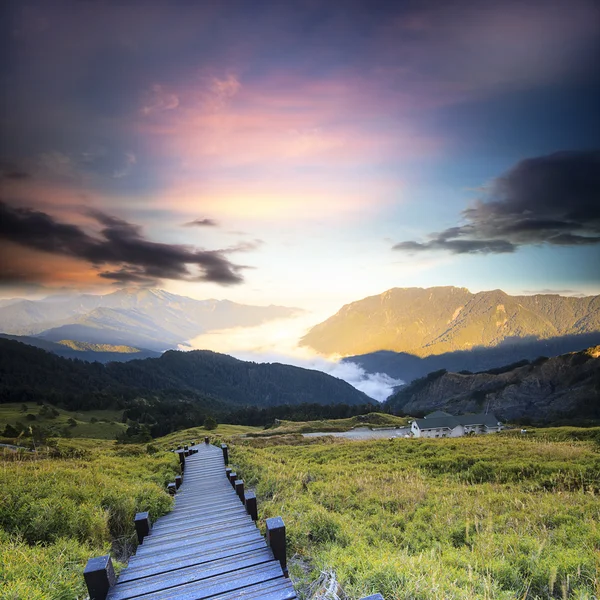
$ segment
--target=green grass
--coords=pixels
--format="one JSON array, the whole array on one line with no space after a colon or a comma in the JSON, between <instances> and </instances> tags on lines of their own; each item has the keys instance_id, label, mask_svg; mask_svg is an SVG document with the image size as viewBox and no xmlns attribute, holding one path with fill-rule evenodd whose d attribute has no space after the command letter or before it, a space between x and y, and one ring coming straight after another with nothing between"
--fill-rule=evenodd
<instances>
[{"instance_id":1,"label":"green grass","mask_svg":"<svg viewBox=\"0 0 600 600\"><path fill-rule=\"evenodd\" d=\"M405 417L399 417L382 413L368 413L370 414L343 419L335 419L299 422L282 420L276 425L266 430L260 430L249 435L259 437L319 432L339 432L348 431L356 427L384 428L389 427L400 427L408 425L409 418Z\"/></svg>"},{"instance_id":2,"label":"green grass","mask_svg":"<svg viewBox=\"0 0 600 600\"><path fill-rule=\"evenodd\" d=\"M506 430L500 433L501 436L514 437L518 437L527 440L558 441L592 441L600 446L600 427L580 427L565 426L561 427L549 427L545 428L525 427L526 433L521 435L521 428Z\"/></svg>"},{"instance_id":3,"label":"green grass","mask_svg":"<svg viewBox=\"0 0 600 600\"><path fill-rule=\"evenodd\" d=\"M171 500L164 488L178 471L177 457L163 450L209 436L212 443L229 442L232 465L257 494L262 528L266 517L283 515L287 528L291 574L302 596L323 572L334 573L349 600L380 592L388 600L470 599L527 600L554 598L578 600L600 598L600 458L597 428L556 428L469 438L430 440L409 439L350 441L339 438L303 438L294 428L352 427L366 422L349 420L296 424L282 423L274 437L241 437L247 433L260 433L261 428L221 425L210 432L201 427L174 433L144 445L119 445L105 439L61 439L41 454L0 451L0 600L83 600L85 593L82 571L88 558L111 551L118 570L135 546L133 519L135 512L149 510L153 519L170 510ZM367 419L372 426L403 424L375 414ZM92 414L78 415L90 421Z\"/></svg>"},{"instance_id":4,"label":"green grass","mask_svg":"<svg viewBox=\"0 0 600 600\"><path fill-rule=\"evenodd\" d=\"M277 438L240 441L230 452L234 468L257 493L261 518L279 515L286 521L292 575L303 590L324 571L333 571L351 600L379 591L388 600L485 598L502 600L560 598L585 599L600 598L600 457L593 442L559 442L536 438L514 439L504 435L444 440L386 440L305 444L296 437L295 445L279 445Z\"/></svg>"},{"instance_id":5,"label":"green grass","mask_svg":"<svg viewBox=\"0 0 600 600\"><path fill-rule=\"evenodd\" d=\"M264 430L259 427L237 425L219 424L216 429L211 430L207 430L203 427L197 427L171 433L154 441L153 444L165 449L171 449L183 445L190 444L193 440L202 443L207 435L210 439L210 443L215 443L228 440L230 438L247 434L254 434Z\"/></svg>"},{"instance_id":6,"label":"green grass","mask_svg":"<svg viewBox=\"0 0 600 600\"><path fill-rule=\"evenodd\" d=\"M46 428L51 428L57 431L67 428L73 438L115 439L116 435L125 429L126 425L121 422L123 410L96 410L81 412L65 411L52 406L60 415L52 419L39 414L42 407L33 402L25 403L27 407L27 413L22 410L23 405L18 403L0 404L0 435L7 424L15 425L18 421L27 426L40 426ZM72 417L76 422L75 427L70 427L68 422ZM28 420L27 414L35 415L35 420Z\"/></svg>"},{"instance_id":7,"label":"green grass","mask_svg":"<svg viewBox=\"0 0 600 600\"><path fill-rule=\"evenodd\" d=\"M0 600L68 600L86 597L82 573L87 559L110 552L117 560L126 558L135 546L133 519L136 512L149 510L152 519L170 511L172 501L164 488L178 471L178 461L172 453L160 452L149 455L145 446L121 446L101 440L61 440L51 449L42 457L5 451L0 457Z\"/></svg>"}]
</instances>

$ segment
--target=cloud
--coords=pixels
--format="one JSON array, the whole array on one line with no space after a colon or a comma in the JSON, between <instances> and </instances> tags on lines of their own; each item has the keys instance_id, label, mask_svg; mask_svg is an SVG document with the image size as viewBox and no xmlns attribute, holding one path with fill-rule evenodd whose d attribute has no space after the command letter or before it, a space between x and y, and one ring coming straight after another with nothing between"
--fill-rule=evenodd
<instances>
[{"instance_id":1,"label":"cloud","mask_svg":"<svg viewBox=\"0 0 600 600\"><path fill-rule=\"evenodd\" d=\"M256 238L254 240L250 240L238 243L232 246L229 246L226 250L227 253L246 252L255 250L265 244L264 240Z\"/></svg>"},{"instance_id":2,"label":"cloud","mask_svg":"<svg viewBox=\"0 0 600 600\"><path fill-rule=\"evenodd\" d=\"M228 74L222 78L213 76L209 78L207 82L204 83L202 92L200 93L201 99L201 104L204 110L213 112L217 112L225 108L230 101L237 95L241 88L241 83L235 75Z\"/></svg>"},{"instance_id":3,"label":"cloud","mask_svg":"<svg viewBox=\"0 0 600 600\"><path fill-rule=\"evenodd\" d=\"M137 158L133 152L125 152L124 165L118 169L113 172L113 178L121 178L127 176L131 170L131 169L137 162Z\"/></svg>"},{"instance_id":4,"label":"cloud","mask_svg":"<svg viewBox=\"0 0 600 600\"><path fill-rule=\"evenodd\" d=\"M186 223L182 226L188 227L192 227L196 226L203 227L218 227L218 223L216 220L209 218L203 218L201 219L199 218L192 221Z\"/></svg>"},{"instance_id":5,"label":"cloud","mask_svg":"<svg viewBox=\"0 0 600 600\"><path fill-rule=\"evenodd\" d=\"M26 170L21 167L15 163L7 161L0 160L0 180L25 180L31 178L31 174Z\"/></svg>"},{"instance_id":6,"label":"cloud","mask_svg":"<svg viewBox=\"0 0 600 600\"><path fill-rule=\"evenodd\" d=\"M55 150L41 154L38 159L38 167L42 173L67 179L75 178L78 174L75 162L70 156L62 152Z\"/></svg>"},{"instance_id":7,"label":"cloud","mask_svg":"<svg viewBox=\"0 0 600 600\"><path fill-rule=\"evenodd\" d=\"M337 356L322 356L307 348L298 346L298 341L314 323L321 321L323 316L305 312L287 319L279 319L253 327L241 327L212 331L190 340L189 345L195 349L209 349L230 354L240 359L262 363L269 362L277 362L320 371L348 382L354 387L379 401L385 400L402 381L393 379L386 374L376 373L367 373L356 363L344 362Z\"/></svg>"},{"instance_id":8,"label":"cloud","mask_svg":"<svg viewBox=\"0 0 600 600\"><path fill-rule=\"evenodd\" d=\"M144 104L141 109L141 112L145 117L153 113L173 110L179 107L180 101L177 94L165 90L164 86L159 84L154 84L147 93L146 91Z\"/></svg>"},{"instance_id":9,"label":"cloud","mask_svg":"<svg viewBox=\"0 0 600 600\"><path fill-rule=\"evenodd\" d=\"M98 211L88 213L101 228L98 236L90 235L79 226L58 221L46 213L27 208L15 208L0 201L0 239L29 248L52 254L71 257L86 261L96 268L105 265L115 267L100 273L100 277L120 282L153 283L163 279L213 282L223 285L238 284L244 281L239 271L245 267L233 263L226 258L227 250L210 251L182 245L151 242L144 237L139 226Z\"/></svg>"},{"instance_id":10,"label":"cloud","mask_svg":"<svg viewBox=\"0 0 600 600\"><path fill-rule=\"evenodd\" d=\"M557 246L574 246L600 244L600 151L560 152L559 153L523 160L505 174L493 181L487 192L487 197L463 211L464 224L431 234L426 242L404 241L392 246L396 250L415 252L442 250L457 254L483 254L515 252L520 246L545 244Z\"/></svg>"}]
</instances>

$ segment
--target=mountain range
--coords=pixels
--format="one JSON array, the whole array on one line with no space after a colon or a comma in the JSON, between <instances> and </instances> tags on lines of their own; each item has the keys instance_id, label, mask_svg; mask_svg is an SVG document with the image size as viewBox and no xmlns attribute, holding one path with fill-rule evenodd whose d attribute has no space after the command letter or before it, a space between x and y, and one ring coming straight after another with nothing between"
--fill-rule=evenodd
<instances>
[{"instance_id":1,"label":"mountain range","mask_svg":"<svg viewBox=\"0 0 600 600\"><path fill-rule=\"evenodd\" d=\"M555 295L511 296L500 290L472 293L465 288L449 287L427 288L395 288L344 306L338 313L312 328L301 340L301 344L324 354L359 355L384 350L407 353L420 357L469 350L478 347L495 347L504 342L530 337L544 339L600 332L600 296L580 297L566 297Z\"/></svg>"},{"instance_id":2,"label":"mountain range","mask_svg":"<svg viewBox=\"0 0 600 600\"><path fill-rule=\"evenodd\" d=\"M197 300L169 293L163 290L146 288L125 288L106 295L81 294L74 296L53 296L37 301L17 299L3 301L0 305L0 331L10 335L35 337L50 342L84 342L89 344L133 347L142 352L147 351L161 352L178 346L207 331L236 327L250 327L272 320L291 316L300 313L301 309L278 306L256 306L244 305L225 300ZM86 349L86 353L101 351Z\"/></svg>"},{"instance_id":3,"label":"mountain range","mask_svg":"<svg viewBox=\"0 0 600 600\"><path fill-rule=\"evenodd\" d=\"M420 416L439 409L454 414L492 412L501 420L529 419L536 422L545 423L568 419L580 421L600 419L600 345L583 351L549 358L541 357L532 362L524 361L508 366L479 373L438 371L416 380L399 390L385 402L395 412Z\"/></svg>"},{"instance_id":4,"label":"mountain range","mask_svg":"<svg viewBox=\"0 0 600 600\"><path fill-rule=\"evenodd\" d=\"M104 363L116 361L121 362L137 359L154 358L159 357L161 353L149 350L141 349L123 345L97 344L87 342L71 340L62 340L55 342L39 337L9 335L0 333L0 338L16 341L48 351L65 358L77 359L92 362L99 362Z\"/></svg>"},{"instance_id":5,"label":"mountain range","mask_svg":"<svg viewBox=\"0 0 600 600\"><path fill-rule=\"evenodd\" d=\"M441 369L478 371L501 366L523 359L532 360L540 356L552 356L583 349L600 343L600 296L580 297L566 297L557 295L511 296L500 290L472 293L465 288L447 287L428 288L398 288L346 305L335 315L312 328L300 342L322 353L343 355L345 362L356 363L368 373L383 373L407 383L428 373Z\"/></svg>"},{"instance_id":6,"label":"mountain range","mask_svg":"<svg viewBox=\"0 0 600 600\"><path fill-rule=\"evenodd\" d=\"M230 356L209 351L167 351L158 358L103 364L69 360L13 340L0 339L0 402L48 401L78 408L99 408L124 398L149 397L205 401L210 398L219 406L254 406L263 407L288 404L314 403L323 404L366 404L373 400L346 382L321 372L277 363L256 363L238 360Z\"/></svg>"},{"instance_id":7,"label":"mountain range","mask_svg":"<svg viewBox=\"0 0 600 600\"><path fill-rule=\"evenodd\" d=\"M467 370L474 372L500 367L521 360L534 360L541 356L548 357L581 350L600 343L600 332L566 336L545 339L539 339L534 336L523 338L510 338L493 347L478 346L468 350L451 352L423 357L403 352L381 351L360 355L345 357L342 362L356 363L367 373L384 373L393 378L408 383L431 372L443 369L456 372Z\"/></svg>"}]
</instances>

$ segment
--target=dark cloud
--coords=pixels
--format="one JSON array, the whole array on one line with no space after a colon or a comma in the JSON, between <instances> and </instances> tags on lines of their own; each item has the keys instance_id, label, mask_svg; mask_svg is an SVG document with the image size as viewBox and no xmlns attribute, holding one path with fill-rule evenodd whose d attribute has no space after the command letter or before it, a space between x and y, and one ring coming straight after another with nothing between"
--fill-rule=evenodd
<instances>
[{"instance_id":1,"label":"dark cloud","mask_svg":"<svg viewBox=\"0 0 600 600\"><path fill-rule=\"evenodd\" d=\"M17 180L23 180L31 178L31 174L24 169L18 165L14 163L0 160L0 179Z\"/></svg>"},{"instance_id":2,"label":"dark cloud","mask_svg":"<svg viewBox=\"0 0 600 600\"><path fill-rule=\"evenodd\" d=\"M184 224L185 227L192 227L196 226L203 227L205 226L210 227L218 227L218 222L213 219L209 218L205 218L201 219L196 219L190 222Z\"/></svg>"},{"instance_id":3,"label":"dark cloud","mask_svg":"<svg viewBox=\"0 0 600 600\"><path fill-rule=\"evenodd\" d=\"M145 239L139 226L100 212L89 213L102 226L98 237L91 236L78 226L59 222L46 213L26 208L15 208L0 201L0 238L30 248L54 254L68 256L84 260L96 267L107 265L115 267L100 273L101 277L121 282L154 284L163 279L174 279L192 281L207 281L225 285L241 283L243 279L239 272L243 267L228 260L226 256L228 250L207 251L183 245L157 243Z\"/></svg>"},{"instance_id":4,"label":"dark cloud","mask_svg":"<svg viewBox=\"0 0 600 600\"><path fill-rule=\"evenodd\" d=\"M261 246L265 244L264 240L256 238L256 239L239 243L229 247L226 250L227 253L241 252L245 252L252 251L257 249Z\"/></svg>"},{"instance_id":5,"label":"dark cloud","mask_svg":"<svg viewBox=\"0 0 600 600\"><path fill-rule=\"evenodd\" d=\"M124 267L120 269L112 271L105 271L98 273L99 277L111 280L117 285L123 283L152 287L156 287L159 283L156 279L146 276L143 268L135 267Z\"/></svg>"},{"instance_id":6,"label":"dark cloud","mask_svg":"<svg viewBox=\"0 0 600 600\"><path fill-rule=\"evenodd\" d=\"M6 179L21 180L30 178L29 174L23 171L19 171L13 170L14 171L9 171L2 174L2 177Z\"/></svg>"},{"instance_id":7,"label":"dark cloud","mask_svg":"<svg viewBox=\"0 0 600 600\"><path fill-rule=\"evenodd\" d=\"M444 250L455 254L476 253L484 254L514 252L519 246L546 244L560 246L571 246L600 244L600 151L565 152L524 160L493 182L484 201L480 201L462 212L466 224L432 234L424 242L408 241L397 243L392 249L413 252Z\"/></svg>"}]
</instances>

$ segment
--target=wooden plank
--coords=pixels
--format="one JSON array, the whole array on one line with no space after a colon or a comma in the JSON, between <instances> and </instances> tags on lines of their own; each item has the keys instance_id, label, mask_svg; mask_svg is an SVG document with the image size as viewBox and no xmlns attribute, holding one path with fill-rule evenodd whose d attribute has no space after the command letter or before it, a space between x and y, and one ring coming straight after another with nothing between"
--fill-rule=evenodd
<instances>
[{"instance_id":1,"label":"wooden plank","mask_svg":"<svg viewBox=\"0 0 600 600\"><path fill-rule=\"evenodd\" d=\"M284 577L280 562L276 560L226 476L223 452L214 446L203 444L194 447L199 451L186 457L183 482L175 496L175 505L173 511L156 522L107 596L107 600L201 600L209 598L213 600L293 600L297 597L290 580Z\"/></svg>"},{"instance_id":2,"label":"wooden plank","mask_svg":"<svg viewBox=\"0 0 600 600\"><path fill-rule=\"evenodd\" d=\"M236 592L252 585L256 585L278 579L283 579L280 565L278 561L273 561L261 565L237 570L217 576L144 595L143 600L203 600L221 594ZM141 596L129 596L135 598ZM114 589L118 589L118 584Z\"/></svg>"},{"instance_id":3,"label":"wooden plank","mask_svg":"<svg viewBox=\"0 0 600 600\"><path fill-rule=\"evenodd\" d=\"M175 569L193 566L199 566L221 558L248 553L257 550L264 549L264 544L263 540L255 540L253 541L246 541L242 543L229 545L225 548L219 548L215 550L207 550L201 547L197 552L191 551L187 552L179 559L168 558L167 560L160 561L156 559L141 561L133 566L136 566L130 570L128 566L119 576L119 582L129 581L146 577L151 575L170 571Z\"/></svg>"},{"instance_id":4,"label":"wooden plank","mask_svg":"<svg viewBox=\"0 0 600 600\"><path fill-rule=\"evenodd\" d=\"M202 581L211 578L215 579L222 575L234 573L240 570L265 564L273 561L272 554L265 548L256 551L227 557L204 564L202 569L196 565L173 570L128 582L119 582L111 596L111 600L125 600L146 594Z\"/></svg>"}]
</instances>

